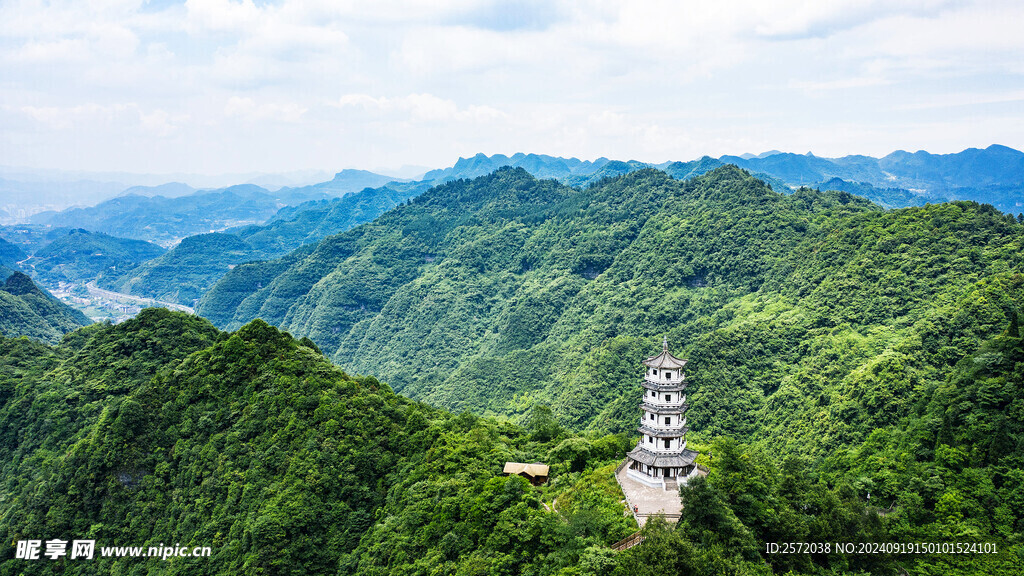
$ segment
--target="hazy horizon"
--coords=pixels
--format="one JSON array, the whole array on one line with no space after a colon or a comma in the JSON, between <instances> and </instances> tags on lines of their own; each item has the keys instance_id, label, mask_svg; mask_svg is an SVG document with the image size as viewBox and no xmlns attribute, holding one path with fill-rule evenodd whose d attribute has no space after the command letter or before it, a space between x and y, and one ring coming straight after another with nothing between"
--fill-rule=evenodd
<instances>
[{"instance_id":1,"label":"hazy horizon","mask_svg":"<svg viewBox=\"0 0 1024 576\"><path fill-rule=\"evenodd\" d=\"M265 177L279 177L293 178L300 185L322 182L345 170L361 170L405 180L421 178L428 171L449 168L462 159L469 159L481 153L487 156L503 155L511 158L517 154L542 154L534 152L518 151L487 154L482 152L454 157L446 164L430 166L368 167L353 166L316 168L276 171L227 172L217 173L147 172L88 170L68 170L56 167L35 167L0 165L0 178L21 178L25 181L64 181L89 180L111 182L125 181L128 186L156 186L169 183L180 182L196 188L208 188L250 183ZM825 156L812 151L798 152L772 149L758 152L727 153L712 157L716 159L727 156L755 158L778 154L810 155L827 159L837 159L858 154L845 154L838 156ZM602 158L621 161L636 161L654 165L678 161L685 162L697 160L709 155L653 161L637 158L620 158L603 155L593 157L559 156L566 159L573 158L583 161L595 161ZM925 152L938 155L955 154L971 149L984 149L994 146L1005 146L997 142L948 152L938 152L931 150L893 150L886 154L872 157L881 158L894 152Z\"/></svg>"}]
</instances>

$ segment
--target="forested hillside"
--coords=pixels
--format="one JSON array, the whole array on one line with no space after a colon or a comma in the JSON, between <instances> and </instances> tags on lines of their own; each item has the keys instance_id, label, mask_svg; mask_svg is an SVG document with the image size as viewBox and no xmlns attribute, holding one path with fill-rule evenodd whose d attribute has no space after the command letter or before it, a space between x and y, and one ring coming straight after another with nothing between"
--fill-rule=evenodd
<instances>
[{"instance_id":1,"label":"forested hillside","mask_svg":"<svg viewBox=\"0 0 1024 576\"><path fill-rule=\"evenodd\" d=\"M264 224L247 226L227 231L242 238L253 247L254 254L260 259L275 258L294 250L305 244L314 243L325 237L373 220L380 215L426 190L429 186L425 183L407 183L393 182L378 188L367 188L337 199L313 201L283 208Z\"/></svg>"},{"instance_id":2,"label":"forested hillside","mask_svg":"<svg viewBox=\"0 0 1024 576\"><path fill-rule=\"evenodd\" d=\"M256 185L239 185L217 190L205 190L190 195L172 198L131 195L116 197L89 208L72 208L59 212L44 212L31 216L30 222L58 227L65 226L109 234L113 236L143 240L169 246L187 236L263 221L272 216L284 204L272 193ZM296 203L309 199L304 197Z\"/></svg>"},{"instance_id":3,"label":"forested hillside","mask_svg":"<svg viewBox=\"0 0 1024 576\"><path fill-rule=\"evenodd\" d=\"M922 150L913 153L897 151L880 158L858 155L835 158L824 158L808 154L777 153L754 158L722 156L719 161L734 164L752 172L769 174L782 180L794 187L804 186L825 189L829 181L839 179L846 181L841 189L855 186L875 188L878 196L871 199L893 207L903 207L953 199L961 199L989 203L1004 211L1017 214L1024 210L1021 194L1024 190L1024 153L1002 145L992 145L984 149L970 148L954 154L933 154Z\"/></svg>"},{"instance_id":4,"label":"forested hillside","mask_svg":"<svg viewBox=\"0 0 1024 576\"><path fill-rule=\"evenodd\" d=\"M603 157L590 162L573 158L554 157L542 154L530 154L518 153L508 156L501 154L487 155L479 153L469 158L459 158L453 166L447 168L429 171L424 176L425 181L440 183L460 179L474 178L488 174L500 168L508 166L524 169L537 178L563 179L568 178L589 178L613 161ZM620 174L628 163L619 161L611 168ZM645 167L641 164L633 169Z\"/></svg>"},{"instance_id":5,"label":"forested hillside","mask_svg":"<svg viewBox=\"0 0 1024 576\"><path fill-rule=\"evenodd\" d=\"M51 227L40 225L19 224L17 225L0 226L0 236L6 241L17 246L26 256L32 254L53 241L69 234L73 229L64 227Z\"/></svg>"},{"instance_id":6,"label":"forested hillside","mask_svg":"<svg viewBox=\"0 0 1024 576\"><path fill-rule=\"evenodd\" d=\"M26 258L27 254L18 246L0 237L0 265L12 269L19 268L18 262Z\"/></svg>"},{"instance_id":7,"label":"forested hillside","mask_svg":"<svg viewBox=\"0 0 1024 576\"><path fill-rule=\"evenodd\" d=\"M168 252L135 268L105 271L97 283L106 289L193 306L205 292L237 264L279 257L306 244L312 244L324 237L370 221L426 189L426 184L409 184L396 182L380 188L368 188L338 199L309 202L279 210L270 221L264 224L239 227L220 233L197 234L186 238Z\"/></svg>"},{"instance_id":8,"label":"forested hillside","mask_svg":"<svg viewBox=\"0 0 1024 576\"><path fill-rule=\"evenodd\" d=\"M166 249L146 241L115 237L107 234L80 229L74 229L48 243L33 254L31 259L26 261L23 267L30 267L33 274L39 279L52 285L62 282L90 281L105 273L123 273L134 268L140 264L164 253Z\"/></svg>"},{"instance_id":9,"label":"forested hillside","mask_svg":"<svg viewBox=\"0 0 1024 576\"><path fill-rule=\"evenodd\" d=\"M25 339L0 339L0 472L6 497L0 501L0 530L7 542L35 539L94 539L96 559L14 559L15 546L3 547L0 574L359 574L527 574L573 576L654 574L895 573L901 569L923 574L1018 574L1021 568L1021 447L985 435L994 428L1019 441L1022 429L1018 404L1024 352L1017 322L960 363L945 385L925 392L907 427L872 435L868 442L817 462L720 438L700 448L711 473L683 488L684 514L676 530L654 520L647 525L645 543L619 555L609 545L636 530L611 473L631 443L625 436L569 433L544 408L535 408L524 427L464 413L456 415L408 400L371 376L350 377L329 363L309 340L298 341L257 319L233 334L221 333L202 318L151 308L121 325L96 325L74 332L55 348ZM994 554L769 554L764 542L947 542L996 545ZM168 542L188 548L209 546L211 556L168 559L103 556L102 549L115 546L161 547ZM549 462L553 479L543 488L500 473L505 460ZM978 410L963 402L981 395L987 399Z\"/></svg>"},{"instance_id":10,"label":"forested hillside","mask_svg":"<svg viewBox=\"0 0 1024 576\"><path fill-rule=\"evenodd\" d=\"M608 545L632 531L607 468L627 449L624 437L574 437L541 416L532 431L466 414L455 416L403 398L372 377L351 378L327 362L309 341L297 341L258 320L229 336L201 319L159 309L149 309L119 326L97 325L75 333L55 349L27 340L0 339L0 464L6 497L0 503L0 531L7 542L40 537L89 538L103 544L148 546L166 542L213 548L212 558L15 561L13 546L4 546L0 574L50 574L59 563L64 573L187 574L328 574L429 573L491 565L504 571L552 574L563 568L573 569L590 547L607 558ZM560 484L540 491L520 477L504 478L499 474L506 459L551 461ZM555 512L550 501L562 495Z\"/></svg>"},{"instance_id":11,"label":"forested hillside","mask_svg":"<svg viewBox=\"0 0 1024 576\"><path fill-rule=\"evenodd\" d=\"M92 323L83 313L64 304L33 283L29 277L22 273L0 267L0 278L4 278L0 286L0 334L9 338L24 336L46 342L53 343L60 341L64 334Z\"/></svg>"},{"instance_id":12,"label":"forested hillside","mask_svg":"<svg viewBox=\"0 0 1024 576\"><path fill-rule=\"evenodd\" d=\"M624 161L601 158L593 161L518 153L511 156L478 154L468 158L460 158L453 167L427 172L424 181L439 184L457 179L480 177L504 166L521 167L537 178L551 178L572 186L583 186L602 178L616 176L649 167L661 169L679 179L694 177L726 164L733 164L745 169L766 182L777 192L784 192L804 186L821 190L836 189L864 196L886 207L905 207L956 199L969 200L993 204L1001 210L1014 214L1024 212L1024 153L1004 146L992 145L984 149L971 148L954 154L934 154L924 151L912 153L897 151L881 158L859 155L831 158L774 151L757 156L722 156L716 159L706 156L692 161L651 164L633 160Z\"/></svg>"},{"instance_id":13,"label":"forested hillside","mask_svg":"<svg viewBox=\"0 0 1024 576\"><path fill-rule=\"evenodd\" d=\"M783 195L735 166L713 168L707 162L673 167L684 181L647 168L575 188L513 168L438 186L369 222L273 260L238 265L202 299L199 312L237 333L222 333L204 319L151 309L120 325L96 325L74 332L53 348L28 340L0 340L0 463L6 498L0 501L0 527L10 542L32 538L92 538L111 545L154 545L171 541L214 549L213 557L171 560L105 559L92 564L63 563L69 573L170 573L507 574L828 573L1018 574L1022 567L1024 455L1024 349L1020 335L1024 225L989 206L963 201L888 211L848 193L802 189ZM633 443L642 359L656 350L663 334L687 364L690 441L711 473L683 488L684 514L676 530L652 521L644 544L619 555L608 546L636 530L611 473ZM763 544L789 541L986 543L998 554L772 554ZM145 277L180 261L193 272L216 259L202 247L246 248L242 241L215 234L210 243L184 243ZM553 480L542 489L499 474L504 461L549 462ZM0 574L46 573L48 565L14 560L9 547ZM304 337L298 342L263 319Z\"/></svg>"},{"instance_id":14,"label":"forested hillside","mask_svg":"<svg viewBox=\"0 0 1024 576\"><path fill-rule=\"evenodd\" d=\"M734 166L683 183L649 169L576 190L511 169L439 187L369 224L273 262L239 266L204 299L203 311L234 305L236 313L217 320L230 325L258 316L310 337L349 371L376 374L404 393L449 408L529 419L531 407L548 403L565 425L630 434L635 427L640 358L652 353L663 333L688 358L690 435L706 441L719 435L741 439L747 446L714 448L739 463L735 475L712 474L688 501L722 502L720 511L687 521L715 528L682 530L689 539L756 557L756 543L834 535L844 538L947 541L960 537L1014 542L1023 529L1018 511L1024 414L1017 405L1024 394L1018 316L1024 296L1022 224L987 205L958 202L887 211L846 193L805 190L779 195ZM809 558L767 558L776 569L812 570ZM949 558L919 562L925 573L947 573ZM1013 561L1002 555L979 573L1015 570ZM841 501L846 510L826 512Z\"/></svg>"},{"instance_id":15,"label":"forested hillside","mask_svg":"<svg viewBox=\"0 0 1024 576\"><path fill-rule=\"evenodd\" d=\"M684 183L649 169L580 190L534 179L521 170L503 170L484 178L441 186L371 223L274 262L238 266L203 299L199 312L224 326L237 326L256 316L313 339L344 368L360 373L376 373L402 392L451 409L510 415L524 414L534 403L550 403L565 423L621 431L633 428L638 356L653 349L663 333L690 358L693 429L707 432L787 438L807 454L859 438L900 410L921 379L942 380L953 364L1001 328L1020 301L1021 224L988 207L965 202L886 212L845 193L777 194L737 169L727 167ZM893 361L902 367L894 373L881 369ZM920 340L921 351L903 351Z\"/></svg>"},{"instance_id":16,"label":"forested hillside","mask_svg":"<svg viewBox=\"0 0 1024 576\"><path fill-rule=\"evenodd\" d=\"M225 274L233 265L256 259L256 254L252 246L237 236L224 233L210 233L187 237L172 249L135 267L126 269L105 271L96 284L103 288L193 307L203 293Z\"/></svg>"}]
</instances>

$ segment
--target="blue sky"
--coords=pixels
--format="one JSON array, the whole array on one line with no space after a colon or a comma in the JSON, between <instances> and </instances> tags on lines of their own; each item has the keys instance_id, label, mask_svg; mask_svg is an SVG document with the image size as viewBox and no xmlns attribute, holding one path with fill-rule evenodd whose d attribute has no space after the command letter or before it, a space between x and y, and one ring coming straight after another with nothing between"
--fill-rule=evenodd
<instances>
[{"instance_id":1,"label":"blue sky","mask_svg":"<svg viewBox=\"0 0 1024 576\"><path fill-rule=\"evenodd\" d=\"M0 0L0 165L67 169L207 173L450 165L458 156L525 151L591 159L602 156L655 162L776 149L827 156L858 154L883 155L897 149L950 152L997 143L1024 150L1024 35L1018 32L1024 6L1014 1L783 1L475 2L460 0L355 2L338 0L282 1Z\"/></svg>"}]
</instances>

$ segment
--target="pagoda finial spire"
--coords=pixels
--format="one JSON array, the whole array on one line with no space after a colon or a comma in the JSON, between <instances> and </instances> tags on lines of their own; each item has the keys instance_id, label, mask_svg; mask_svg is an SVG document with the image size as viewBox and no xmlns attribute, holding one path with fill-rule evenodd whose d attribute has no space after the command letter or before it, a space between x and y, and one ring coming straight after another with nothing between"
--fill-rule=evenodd
<instances>
[{"instance_id":1,"label":"pagoda finial spire","mask_svg":"<svg viewBox=\"0 0 1024 576\"><path fill-rule=\"evenodd\" d=\"M667 352L668 350L667 339L667 335L663 335L663 352Z\"/></svg>"}]
</instances>

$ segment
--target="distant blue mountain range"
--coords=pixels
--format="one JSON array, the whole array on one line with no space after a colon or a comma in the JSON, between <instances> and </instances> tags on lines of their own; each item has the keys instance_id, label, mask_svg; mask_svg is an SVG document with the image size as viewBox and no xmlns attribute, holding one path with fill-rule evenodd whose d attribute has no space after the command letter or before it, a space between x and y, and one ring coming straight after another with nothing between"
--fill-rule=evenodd
<instances>
[{"instance_id":1,"label":"distant blue mountain range","mask_svg":"<svg viewBox=\"0 0 1024 576\"><path fill-rule=\"evenodd\" d=\"M971 148L955 154L934 154L924 151L913 152L897 151L882 158L858 155L830 158L773 151L757 155L706 157L691 161L651 164L635 161L622 162L602 158L592 161L532 154L498 155L489 156L478 154L470 158L460 158L452 167L427 173L425 179L440 182L481 176L503 166L522 167L536 177L556 179L568 184L579 185L601 178L649 167L660 168L679 180L696 177L724 164L734 164L763 179L781 192L802 186L845 191L864 196L888 208L918 205L949 200L972 200L992 204L1004 212L1018 213L1024 209L1024 153L1005 146L993 145L983 149Z\"/></svg>"},{"instance_id":2,"label":"distant blue mountain range","mask_svg":"<svg viewBox=\"0 0 1024 576\"><path fill-rule=\"evenodd\" d=\"M251 183L213 190L195 190L179 183L130 188L120 196L94 206L33 215L30 222L55 227L79 228L170 245L184 237L249 224L240 235L252 243L260 256L279 254L366 221L433 186L454 180L477 178L505 166L520 167L539 178L550 178L572 186L586 186L599 180L651 167L661 169L677 179L691 179L725 164L734 164L768 183L774 190L785 193L802 186L843 191L862 196L890 209L949 200L975 200L1016 215L1024 210L1024 152L994 144L984 149L971 148L955 154L897 151L881 158L858 155L835 158L771 151L756 155L709 157L683 162L648 163L600 158L592 161L537 154L491 155L479 154L457 160L453 166L427 172L419 182L402 181L363 170L342 170L331 180L312 185L271 191Z\"/></svg>"}]
</instances>

